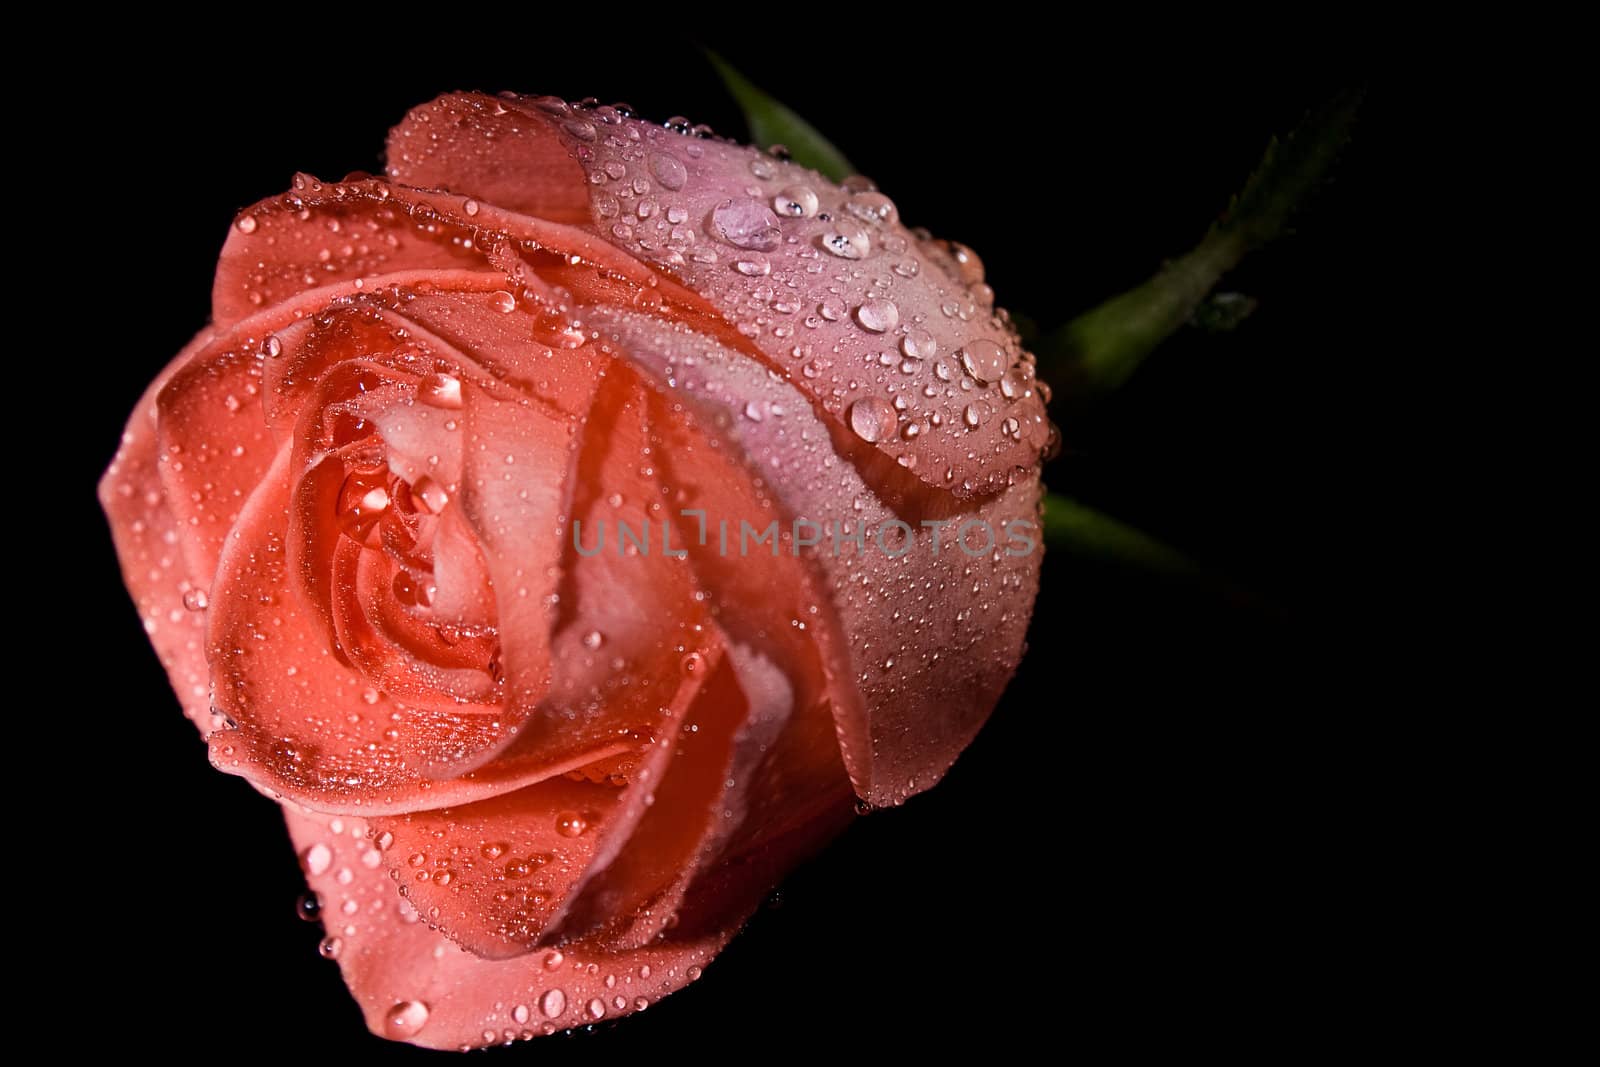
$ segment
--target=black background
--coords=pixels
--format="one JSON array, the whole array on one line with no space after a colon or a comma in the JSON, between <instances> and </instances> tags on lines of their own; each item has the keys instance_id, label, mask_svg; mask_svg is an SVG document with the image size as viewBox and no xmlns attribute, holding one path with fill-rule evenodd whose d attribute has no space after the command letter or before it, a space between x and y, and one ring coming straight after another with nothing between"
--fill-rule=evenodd
<instances>
[{"instance_id":1,"label":"black background","mask_svg":"<svg viewBox=\"0 0 1600 1067\"><path fill-rule=\"evenodd\" d=\"M1249 603L1055 553L1047 558L1028 657L990 724L940 786L905 807L866 818L793 877L697 984L640 1015L495 1056L565 1057L677 1048L764 1057L803 1046L934 1048L962 1042L1097 1042L1130 1052L1173 1047L1243 1048L1325 1040L1339 1013L1370 1008L1344 980L1379 871L1348 862L1347 813L1363 805L1366 784L1341 758L1367 738L1359 680L1382 658L1380 634L1405 623L1375 592L1386 457L1371 368L1402 361L1378 286L1385 240L1375 212L1391 147L1400 134L1392 85L1377 80L1346 160L1289 238L1248 260L1225 284L1260 300L1258 312L1232 334L1180 333L1121 392L1090 415L1059 416L1067 448L1046 474L1050 485L1155 532L1254 595ZM1366 81L1362 71L1204 55L1191 62L1097 60L1095 48L1011 33L888 53L852 38L760 43L712 37L727 57L824 131L899 204L902 219L976 248L1001 302L1049 326L1138 281L1196 241L1252 168L1266 142L1337 86ZM107 92L84 107L101 120L75 169L126 225L94 254L110 278L101 307L116 334L97 359L96 388L74 408L84 529L104 529L86 501L144 384L206 321L213 261L236 209L285 189L293 172L379 171L384 132L411 106L455 87L625 99L649 119L681 114L742 138L738 113L687 40L641 33L641 43L488 39L443 28L426 49L363 49L359 40L307 42L314 60L244 41L209 58L104 72ZM372 1037L292 904L303 885L276 808L241 780L213 772L144 640L106 537L90 537L78 597L100 607L79 623L116 713L100 718L95 852L126 873L91 910L80 959L115 994L122 1042L170 1050L217 1051L241 1040L259 1054L422 1056Z\"/></svg>"}]
</instances>

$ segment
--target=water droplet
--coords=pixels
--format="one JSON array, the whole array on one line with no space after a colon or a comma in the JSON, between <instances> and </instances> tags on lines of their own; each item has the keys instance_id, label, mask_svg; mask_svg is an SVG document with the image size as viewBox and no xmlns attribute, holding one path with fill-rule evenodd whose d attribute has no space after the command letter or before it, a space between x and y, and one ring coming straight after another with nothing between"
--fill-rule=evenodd
<instances>
[{"instance_id":1,"label":"water droplet","mask_svg":"<svg viewBox=\"0 0 1600 1067\"><path fill-rule=\"evenodd\" d=\"M841 221L822 236L822 245L825 250L838 257L853 260L863 258L870 249L870 239L865 230L853 223Z\"/></svg>"},{"instance_id":2,"label":"water droplet","mask_svg":"<svg viewBox=\"0 0 1600 1067\"><path fill-rule=\"evenodd\" d=\"M690 675L700 672L704 667L704 657L698 653L690 653L683 658L682 667L684 673Z\"/></svg>"},{"instance_id":3,"label":"water droplet","mask_svg":"<svg viewBox=\"0 0 1600 1067\"><path fill-rule=\"evenodd\" d=\"M588 1015L594 1019L600 1019L604 1017L606 1013L606 1007L603 1001L599 998L593 998L588 1003L586 1009Z\"/></svg>"},{"instance_id":4,"label":"water droplet","mask_svg":"<svg viewBox=\"0 0 1600 1067\"><path fill-rule=\"evenodd\" d=\"M329 936L320 940L318 948L319 954L326 959L336 959L342 950L343 940L336 936Z\"/></svg>"},{"instance_id":5,"label":"water droplet","mask_svg":"<svg viewBox=\"0 0 1600 1067\"><path fill-rule=\"evenodd\" d=\"M430 476L422 475L412 485L411 491L413 499L423 505L422 510L434 514L440 513L449 502L449 496L442 486Z\"/></svg>"},{"instance_id":6,"label":"water droplet","mask_svg":"<svg viewBox=\"0 0 1600 1067\"><path fill-rule=\"evenodd\" d=\"M543 962L546 969L553 970L559 968L563 963L565 959L564 954L559 950L553 950L545 955Z\"/></svg>"},{"instance_id":7,"label":"water droplet","mask_svg":"<svg viewBox=\"0 0 1600 1067\"><path fill-rule=\"evenodd\" d=\"M239 231L245 234L252 234L257 228L257 220L252 216L247 215L239 219L236 224Z\"/></svg>"},{"instance_id":8,"label":"water droplet","mask_svg":"<svg viewBox=\"0 0 1600 1067\"><path fill-rule=\"evenodd\" d=\"M558 988L551 988L542 995L539 1001L539 1010L548 1018L557 1018L564 1012L566 1005L566 998L564 992Z\"/></svg>"},{"instance_id":9,"label":"water droplet","mask_svg":"<svg viewBox=\"0 0 1600 1067\"><path fill-rule=\"evenodd\" d=\"M865 301L856 310L855 316L857 321L863 328L873 332L883 333L893 328L899 323L899 314L897 306L891 301L883 298L873 298Z\"/></svg>"},{"instance_id":10,"label":"water droplet","mask_svg":"<svg viewBox=\"0 0 1600 1067\"><path fill-rule=\"evenodd\" d=\"M892 434L897 421L896 413L888 402L877 397L859 399L851 405L848 412L848 417L851 428L860 438L868 442L877 442L885 439Z\"/></svg>"},{"instance_id":11,"label":"water droplet","mask_svg":"<svg viewBox=\"0 0 1600 1067\"><path fill-rule=\"evenodd\" d=\"M806 186L791 186L786 188L775 197L773 203L774 210L780 217L791 218L810 218L818 212L819 202L815 192Z\"/></svg>"},{"instance_id":12,"label":"water droplet","mask_svg":"<svg viewBox=\"0 0 1600 1067\"><path fill-rule=\"evenodd\" d=\"M307 892L299 896L296 901L296 916L305 922L313 922L319 919L321 912L321 905L319 897L315 893Z\"/></svg>"},{"instance_id":13,"label":"water droplet","mask_svg":"<svg viewBox=\"0 0 1600 1067\"><path fill-rule=\"evenodd\" d=\"M650 156L650 170L658 182L667 190L677 190L682 188L687 180L687 172L685 166L676 157L658 153Z\"/></svg>"},{"instance_id":14,"label":"water droplet","mask_svg":"<svg viewBox=\"0 0 1600 1067\"><path fill-rule=\"evenodd\" d=\"M275 335L269 335L264 342L262 349L264 354L269 358L277 358L281 356L283 351L283 345L280 339Z\"/></svg>"},{"instance_id":15,"label":"water droplet","mask_svg":"<svg viewBox=\"0 0 1600 1067\"><path fill-rule=\"evenodd\" d=\"M182 599L184 607L191 612L205 611L209 602L206 592L197 588L192 588L183 592Z\"/></svg>"},{"instance_id":16,"label":"water droplet","mask_svg":"<svg viewBox=\"0 0 1600 1067\"><path fill-rule=\"evenodd\" d=\"M463 405L461 380L451 375L435 374L426 378L419 388L418 398L424 403L435 407L447 409L459 409Z\"/></svg>"},{"instance_id":17,"label":"water droplet","mask_svg":"<svg viewBox=\"0 0 1600 1067\"><path fill-rule=\"evenodd\" d=\"M907 357L914 360L930 360L936 355L938 348L937 341L929 331L919 328L911 328L901 340L901 351Z\"/></svg>"},{"instance_id":18,"label":"water droplet","mask_svg":"<svg viewBox=\"0 0 1600 1067\"><path fill-rule=\"evenodd\" d=\"M753 255L739 259L734 265L735 270L744 275L754 277L765 276L770 273L770 263L765 256Z\"/></svg>"},{"instance_id":19,"label":"water droplet","mask_svg":"<svg viewBox=\"0 0 1600 1067\"><path fill-rule=\"evenodd\" d=\"M429 1006L420 1000L399 1001L391 1007L385 1015L384 1028L387 1035L394 1038L404 1038L412 1036L419 1032L426 1023L429 1015Z\"/></svg>"},{"instance_id":20,"label":"water droplet","mask_svg":"<svg viewBox=\"0 0 1600 1067\"><path fill-rule=\"evenodd\" d=\"M514 296L510 292L503 290L497 290L491 294L490 303L494 310L503 313L510 313L515 309L516 303Z\"/></svg>"},{"instance_id":21,"label":"water droplet","mask_svg":"<svg viewBox=\"0 0 1600 1067\"><path fill-rule=\"evenodd\" d=\"M517 1004L512 1011L512 1017L515 1022L519 1024L526 1024L529 1020L531 1014L529 1008L526 1004Z\"/></svg>"},{"instance_id":22,"label":"water droplet","mask_svg":"<svg viewBox=\"0 0 1600 1067\"><path fill-rule=\"evenodd\" d=\"M596 128L589 122L577 120L567 122L563 126L566 132L580 140L588 142L595 141L597 134Z\"/></svg>"},{"instance_id":23,"label":"water droplet","mask_svg":"<svg viewBox=\"0 0 1600 1067\"><path fill-rule=\"evenodd\" d=\"M969 286L984 282L985 272L981 258L970 248L958 242L948 242L947 247L950 254L956 262L961 279Z\"/></svg>"},{"instance_id":24,"label":"water droplet","mask_svg":"<svg viewBox=\"0 0 1600 1067\"><path fill-rule=\"evenodd\" d=\"M690 966L685 973L687 978L691 981L696 981L702 976L702 969L698 966Z\"/></svg>"},{"instance_id":25,"label":"water droplet","mask_svg":"<svg viewBox=\"0 0 1600 1067\"><path fill-rule=\"evenodd\" d=\"M782 237L777 218L767 207L752 200L724 200L712 213L712 234L727 243L741 248L758 251L770 251L778 247Z\"/></svg>"},{"instance_id":26,"label":"water droplet","mask_svg":"<svg viewBox=\"0 0 1600 1067\"><path fill-rule=\"evenodd\" d=\"M393 846L395 838L392 832L385 831L376 836L374 841L378 849L385 852Z\"/></svg>"},{"instance_id":27,"label":"water droplet","mask_svg":"<svg viewBox=\"0 0 1600 1067\"><path fill-rule=\"evenodd\" d=\"M987 339L977 339L966 344L959 353L961 364L966 372L981 383L985 384L998 381L1007 370L1008 363L1004 350L996 343Z\"/></svg>"},{"instance_id":28,"label":"water droplet","mask_svg":"<svg viewBox=\"0 0 1600 1067\"><path fill-rule=\"evenodd\" d=\"M578 812L567 811L559 814L556 820L556 830L562 836L571 838L581 836L587 828L587 822Z\"/></svg>"},{"instance_id":29,"label":"water droplet","mask_svg":"<svg viewBox=\"0 0 1600 1067\"><path fill-rule=\"evenodd\" d=\"M873 191L856 193L846 203L845 210L854 217L875 226L893 222L896 215L896 209L893 201L883 194Z\"/></svg>"},{"instance_id":30,"label":"water droplet","mask_svg":"<svg viewBox=\"0 0 1600 1067\"><path fill-rule=\"evenodd\" d=\"M469 198L464 202L463 207L465 213L470 217L475 216L480 212L480 207L477 201Z\"/></svg>"},{"instance_id":31,"label":"water droplet","mask_svg":"<svg viewBox=\"0 0 1600 1067\"><path fill-rule=\"evenodd\" d=\"M981 413L976 405L970 404L964 408L963 415L963 421L970 428L975 428L979 426L981 421Z\"/></svg>"},{"instance_id":32,"label":"water droplet","mask_svg":"<svg viewBox=\"0 0 1600 1067\"><path fill-rule=\"evenodd\" d=\"M309 875L316 876L325 873L331 865L333 858L332 852L326 844L318 843L309 847L303 852L302 857L304 868Z\"/></svg>"},{"instance_id":33,"label":"water droplet","mask_svg":"<svg viewBox=\"0 0 1600 1067\"><path fill-rule=\"evenodd\" d=\"M776 170L774 166L769 160L759 157L752 160L750 166L751 173L760 180L769 180L775 176Z\"/></svg>"}]
</instances>

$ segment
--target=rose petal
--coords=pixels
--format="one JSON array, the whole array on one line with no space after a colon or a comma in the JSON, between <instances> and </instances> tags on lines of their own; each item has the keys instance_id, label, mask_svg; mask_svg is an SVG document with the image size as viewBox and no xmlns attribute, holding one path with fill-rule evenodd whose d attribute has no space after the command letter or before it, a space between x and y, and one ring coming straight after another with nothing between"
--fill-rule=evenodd
<instances>
[{"instance_id":1,"label":"rose petal","mask_svg":"<svg viewBox=\"0 0 1600 1067\"><path fill-rule=\"evenodd\" d=\"M556 222L585 224L589 218L589 203L583 187L584 173L548 124L528 122L523 108L511 109L507 103L481 94L452 93L413 109L390 133L386 155L388 176L411 186L447 189L474 196L496 206Z\"/></svg>"},{"instance_id":2,"label":"rose petal","mask_svg":"<svg viewBox=\"0 0 1600 1067\"><path fill-rule=\"evenodd\" d=\"M588 937L613 948L639 948L653 940L672 922L694 877L720 855L724 844L744 822L750 796L764 786L753 776L792 712L793 691L781 671L754 652L732 644L679 726L671 746L660 743L621 803L637 807L636 821L625 836L618 834L609 855L601 850L549 930L552 938Z\"/></svg>"},{"instance_id":3,"label":"rose petal","mask_svg":"<svg viewBox=\"0 0 1600 1067\"><path fill-rule=\"evenodd\" d=\"M261 788L323 811L379 813L466 802L517 788L591 762L605 752L576 754L566 763L519 767L519 775L480 780L468 775L446 779L448 766L471 768L514 736L500 716L429 711L391 701L332 653L324 623L286 572L290 461L285 451L251 497L223 554L209 607L208 656L217 707L234 725L210 735L212 762L220 769L245 776Z\"/></svg>"},{"instance_id":4,"label":"rose petal","mask_svg":"<svg viewBox=\"0 0 1600 1067\"><path fill-rule=\"evenodd\" d=\"M212 571L190 572L182 547L181 528L163 492L157 442L158 399L169 382L199 353L208 349L214 334L208 329L196 337L149 386L131 415L117 453L99 483L99 499L108 519L124 577L144 627L187 717L205 733L214 728L209 699L209 673L205 661L205 622Z\"/></svg>"},{"instance_id":5,"label":"rose petal","mask_svg":"<svg viewBox=\"0 0 1600 1067\"><path fill-rule=\"evenodd\" d=\"M724 427L759 478L779 496L786 513L840 531L806 555L828 575L838 622L822 624L850 637L848 673L855 686L834 690L841 751L858 793L874 804L896 804L936 783L985 721L1018 663L1038 576L1038 478L1031 473L1003 492L952 513L914 511L927 501L903 495L893 510L834 449L832 435L794 387L708 338L633 313L597 312L591 316L605 338L660 383L673 382L679 396L692 397L705 425ZM955 546L956 534L969 521L969 548L983 546L991 530L996 543L989 551L974 552ZM701 484L697 492L715 495L717 484L749 484L750 477ZM1007 529L1010 522L1032 523L1033 550L1023 551L1028 529ZM864 551L846 534L860 525L868 532ZM902 530L891 523L905 523L912 540L900 544ZM674 458L693 450L688 444L670 450Z\"/></svg>"},{"instance_id":6,"label":"rose petal","mask_svg":"<svg viewBox=\"0 0 1600 1067\"><path fill-rule=\"evenodd\" d=\"M458 1049L547 1034L640 1010L698 978L703 968L744 920L749 909L724 911L717 927L684 938L675 934L644 949L613 953L578 944L511 959L491 960L468 954L420 921L410 905L397 897L386 871L368 862L371 847L363 820L343 818L336 832L330 819L286 808L291 837L302 856L319 845L329 851L306 880L320 898L329 946L373 1033L431 1048Z\"/></svg>"},{"instance_id":7,"label":"rose petal","mask_svg":"<svg viewBox=\"0 0 1600 1067\"><path fill-rule=\"evenodd\" d=\"M784 375L800 372L794 384L838 425L848 427L850 407L859 401L906 405L870 443L927 485L963 499L1000 492L1016 470L1033 470L1051 434L1031 360L995 313L980 262L967 249L919 238L901 225L891 202L876 192L842 188L804 168L738 145L695 139L618 114L559 113L520 99L451 94L418 112L438 111L477 152L463 151L467 163L452 164L441 151L422 174L402 167L395 172L421 184L440 184L487 199L515 182L516 167L528 166L528 180L556 181L588 192L594 231L631 255L658 264L712 303ZM581 165L583 178L550 164L559 156L552 134ZM816 209L778 216L770 210L784 198ZM421 144L432 128L401 126L407 146ZM739 221L758 216L768 221L760 226Z\"/></svg>"}]
</instances>

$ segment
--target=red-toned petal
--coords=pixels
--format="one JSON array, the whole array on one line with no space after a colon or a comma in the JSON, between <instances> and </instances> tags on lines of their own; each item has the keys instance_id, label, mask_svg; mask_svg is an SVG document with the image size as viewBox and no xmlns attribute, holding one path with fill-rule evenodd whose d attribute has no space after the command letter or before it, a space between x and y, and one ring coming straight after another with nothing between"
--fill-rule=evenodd
<instances>
[{"instance_id":1,"label":"red-toned petal","mask_svg":"<svg viewBox=\"0 0 1600 1067\"><path fill-rule=\"evenodd\" d=\"M762 787L754 775L792 713L793 690L780 670L753 652L730 644L704 688L679 721L672 746L658 745L622 804L637 806L637 817L625 836L618 833L611 855L597 854L587 876L552 926L550 936L559 939L588 938L613 948L637 948L649 943L674 920L688 888L699 870L717 858L748 815L750 796Z\"/></svg>"},{"instance_id":2,"label":"red-toned petal","mask_svg":"<svg viewBox=\"0 0 1600 1067\"><path fill-rule=\"evenodd\" d=\"M1031 360L994 310L979 260L966 249L920 238L901 224L891 201L865 187L841 188L812 171L736 145L693 138L601 108L591 112L542 110L525 101L501 101L525 116L498 137L505 160L515 160L531 142L546 156L551 130L583 164L594 230L629 254L661 266L720 310L781 374L798 373L793 384L839 428L862 427L872 448L901 464L928 487L965 499L1001 492L1018 471L1033 471L1050 433ZM643 216L632 206L648 200L652 209Z\"/></svg>"},{"instance_id":3,"label":"red-toned petal","mask_svg":"<svg viewBox=\"0 0 1600 1067\"><path fill-rule=\"evenodd\" d=\"M887 503L837 449L835 437L793 385L775 378L753 361L706 338L635 313L595 312L590 318L633 363L660 382L674 382L688 417L699 411L703 432L721 426L750 464L745 479L725 478L725 484L747 484L756 476L777 495L786 514L815 522L822 544L804 554L828 576L836 622L824 617L821 625L849 638L847 677L855 684L833 689L842 755L858 792L874 804L895 804L937 782L984 722L1019 662L1041 558L1037 512L1040 489L1035 472L995 496L936 510L940 497L901 491ZM957 546L957 533L968 523L969 549ZM848 534L858 527L865 529L863 549ZM693 447L685 443L672 451L674 462ZM716 484L702 484L697 492L715 494Z\"/></svg>"},{"instance_id":4,"label":"red-toned petal","mask_svg":"<svg viewBox=\"0 0 1600 1067\"><path fill-rule=\"evenodd\" d=\"M546 1034L641 1010L694 980L742 922L750 909L724 912L716 926L682 938L676 932L644 949L613 953L578 944L508 959L484 959L463 951L419 919L414 909L398 896L370 841L364 820L346 818L335 821L286 808L290 835L307 871L309 885L320 897L329 947L374 1034L431 1048L461 1049Z\"/></svg>"},{"instance_id":5,"label":"red-toned petal","mask_svg":"<svg viewBox=\"0 0 1600 1067\"><path fill-rule=\"evenodd\" d=\"M558 586L564 530L558 525L570 495L569 472L574 460L577 425L570 417L538 400L524 397L498 398L471 385L465 388L464 433L473 446L464 452L461 493L455 502L483 551L495 591L498 626L501 633L506 707L517 722L528 715L549 690L551 665L550 643L554 616L552 594Z\"/></svg>"},{"instance_id":6,"label":"red-toned petal","mask_svg":"<svg viewBox=\"0 0 1600 1067\"><path fill-rule=\"evenodd\" d=\"M213 290L213 318L224 326L310 290L401 271L472 270L485 267L481 251L470 241L471 228L439 223L439 210L454 215L460 200L408 190L399 195L393 185L379 180L328 183L300 174L292 191L247 208L235 221L221 254Z\"/></svg>"},{"instance_id":7,"label":"red-toned petal","mask_svg":"<svg viewBox=\"0 0 1600 1067\"><path fill-rule=\"evenodd\" d=\"M582 224L589 221L589 206L582 168L547 123L530 119L524 104L476 94L453 93L413 109L390 134L386 156L389 177L409 185L452 190L516 211L557 222Z\"/></svg>"},{"instance_id":8,"label":"red-toned petal","mask_svg":"<svg viewBox=\"0 0 1600 1067\"><path fill-rule=\"evenodd\" d=\"M203 330L160 374L143 395L130 418L117 453L99 483L99 499L109 522L124 576L142 622L187 717L205 733L214 728L209 699L209 673L205 660L205 612L212 571L191 572L182 547L182 530L162 490L157 443L157 399L169 382L199 353L209 348L213 334Z\"/></svg>"},{"instance_id":9,"label":"red-toned petal","mask_svg":"<svg viewBox=\"0 0 1600 1067\"><path fill-rule=\"evenodd\" d=\"M271 464L279 448L267 427L262 403L260 361L250 349L225 334L191 357L157 395L157 445L164 496L177 522L191 574L208 577L214 573L221 548L249 494Z\"/></svg>"},{"instance_id":10,"label":"red-toned petal","mask_svg":"<svg viewBox=\"0 0 1600 1067\"><path fill-rule=\"evenodd\" d=\"M426 711L390 700L334 655L327 625L286 572L290 458L284 452L249 500L224 551L210 597L208 651L217 707L234 725L210 735L212 761L222 770L244 775L260 788L322 811L380 813L472 800L502 792L589 762L580 758L566 765L525 767L521 776L482 781L460 774L506 744L513 735L500 716Z\"/></svg>"}]
</instances>

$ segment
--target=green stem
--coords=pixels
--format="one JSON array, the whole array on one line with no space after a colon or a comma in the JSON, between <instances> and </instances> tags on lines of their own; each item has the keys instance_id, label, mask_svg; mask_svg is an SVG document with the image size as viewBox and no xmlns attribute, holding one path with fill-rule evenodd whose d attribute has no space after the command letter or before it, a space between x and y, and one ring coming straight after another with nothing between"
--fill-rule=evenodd
<instances>
[{"instance_id":1,"label":"green stem","mask_svg":"<svg viewBox=\"0 0 1600 1067\"><path fill-rule=\"evenodd\" d=\"M1344 92L1305 118L1284 140L1273 139L1245 187L1193 250L1167 263L1144 284L1114 297L1071 321L1040 345L1045 361L1066 362L1067 377L1095 392L1107 391L1124 383L1158 344L1188 321L1208 292L1246 255L1284 233L1291 218L1324 179L1349 138L1361 97L1358 92Z\"/></svg>"}]
</instances>

